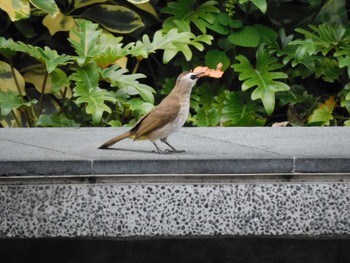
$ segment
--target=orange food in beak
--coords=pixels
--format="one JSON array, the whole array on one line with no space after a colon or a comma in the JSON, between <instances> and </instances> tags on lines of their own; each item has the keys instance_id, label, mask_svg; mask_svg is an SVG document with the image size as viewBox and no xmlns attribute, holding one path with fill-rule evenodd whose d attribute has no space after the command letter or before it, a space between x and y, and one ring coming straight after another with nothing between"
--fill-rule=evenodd
<instances>
[{"instance_id":1,"label":"orange food in beak","mask_svg":"<svg viewBox=\"0 0 350 263\"><path fill-rule=\"evenodd\" d=\"M214 70L207 67L200 66L196 67L193 71L195 73L197 73L198 78L206 76L216 78L221 78L224 72L221 70L223 65L224 64L220 63L216 66L218 67Z\"/></svg>"}]
</instances>

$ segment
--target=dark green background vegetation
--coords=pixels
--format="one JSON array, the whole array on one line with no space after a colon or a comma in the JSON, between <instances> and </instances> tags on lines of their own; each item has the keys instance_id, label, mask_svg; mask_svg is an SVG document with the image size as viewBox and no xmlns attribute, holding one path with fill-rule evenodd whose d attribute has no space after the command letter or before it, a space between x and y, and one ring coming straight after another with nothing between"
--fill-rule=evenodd
<instances>
[{"instance_id":1,"label":"dark green background vegetation","mask_svg":"<svg viewBox=\"0 0 350 263\"><path fill-rule=\"evenodd\" d=\"M344 0L325 1L319 0L249 0L206 1L186 0L164 1L51 0L7 0L0 3L0 126L7 127L113 126L132 125L162 99L172 88L178 74L200 65L215 68L219 62L223 63L224 75L222 79L201 78L193 91L190 116L187 125L200 126L270 126L274 123L285 122L293 126L350 126L350 48L349 3Z\"/></svg>"}]
</instances>

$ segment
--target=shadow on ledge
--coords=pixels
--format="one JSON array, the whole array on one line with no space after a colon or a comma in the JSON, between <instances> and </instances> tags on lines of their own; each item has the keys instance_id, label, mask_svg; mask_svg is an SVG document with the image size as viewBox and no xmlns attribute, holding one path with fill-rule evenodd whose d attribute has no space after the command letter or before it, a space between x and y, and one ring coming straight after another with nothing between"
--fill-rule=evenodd
<instances>
[{"instance_id":1,"label":"shadow on ledge","mask_svg":"<svg viewBox=\"0 0 350 263\"><path fill-rule=\"evenodd\" d=\"M43 262L76 263L93 262L112 263L139 263L143 262L160 263L229 263L297 263L345 263L350 262L350 238L324 238L320 239L302 238L242 237L210 237L208 238L194 238L140 239L118 240L90 239L0 239L0 261L5 263L30 262L39 263Z\"/></svg>"}]
</instances>

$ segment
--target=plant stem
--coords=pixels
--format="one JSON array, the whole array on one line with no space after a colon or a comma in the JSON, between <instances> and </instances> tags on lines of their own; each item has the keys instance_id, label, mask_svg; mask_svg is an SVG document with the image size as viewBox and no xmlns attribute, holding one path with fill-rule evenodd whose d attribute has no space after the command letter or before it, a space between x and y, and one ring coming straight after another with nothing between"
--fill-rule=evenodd
<instances>
[{"instance_id":1,"label":"plant stem","mask_svg":"<svg viewBox=\"0 0 350 263\"><path fill-rule=\"evenodd\" d=\"M37 116L40 116L41 113L43 108L43 104L44 94L46 87L46 85L48 77L48 72L46 72L44 78L42 87L40 96L39 103L38 107Z\"/></svg>"},{"instance_id":2,"label":"plant stem","mask_svg":"<svg viewBox=\"0 0 350 263\"><path fill-rule=\"evenodd\" d=\"M13 64L11 60L9 60L9 64L10 64L11 71L16 87L18 92L21 97L23 97L24 96L21 90L16 74L14 69Z\"/></svg>"},{"instance_id":3,"label":"plant stem","mask_svg":"<svg viewBox=\"0 0 350 263\"><path fill-rule=\"evenodd\" d=\"M18 117L17 116L14 110L11 110L11 114L15 121L18 127L22 127L22 123Z\"/></svg>"},{"instance_id":4,"label":"plant stem","mask_svg":"<svg viewBox=\"0 0 350 263\"><path fill-rule=\"evenodd\" d=\"M135 74L137 71L139 67L142 60L142 58L137 58L137 61L134 68L132 72L132 74Z\"/></svg>"}]
</instances>

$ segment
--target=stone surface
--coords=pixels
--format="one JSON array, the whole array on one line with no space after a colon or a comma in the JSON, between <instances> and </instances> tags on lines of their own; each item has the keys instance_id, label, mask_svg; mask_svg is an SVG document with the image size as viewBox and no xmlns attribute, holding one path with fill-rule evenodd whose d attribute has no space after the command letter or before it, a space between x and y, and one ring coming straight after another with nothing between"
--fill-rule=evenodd
<instances>
[{"instance_id":1,"label":"stone surface","mask_svg":"<svg viewBox=\"0 0 350 263\"><path fill-rule=\"evenodd\" d=\"M230 236L334 236L341 237L350 236L350 129L346 128L185 128L168 139L177 149L184 149L187 153L171 154L153 154L154 147L149 141L135 142L124 140L109 150L97 150L100 144L127 129L84 128L64 128L60 129L0 129L0 238L50 238L60 237L103 238L213 236L221 235Z\"/></svg>"},{"instance_id":2,"label":"stone surface","mask_svg":"<svg viewBox=\"0 0 350 263\"><path fill-rule=\"evenodd\" d=\"M108 150L97 150L98 146L107 140L125 131L125 128L46 128L24 129L0 129L0 175L18 175L87 174L136 174L140 173L169 174L192 174L201 173L212 174L263 173L293 173L297 172L320 173L350 173L350 128L336 127L334 128L185 128L171 136L169 140L176 148L186 150L186 153L168 154L157 154L153 152L154 147L149 141L134 142L128 139L120 142ZM165 145L160 143L164 150Z\"/></svg>"},{"instance_id":3,"label":"stone surface","mask_svg":"<svg viewBox=\"0 0 350 263\"><path fill-rule=\"evenodd\" d=\"M219 235L236 236L255 235L292 236L305 235L309 236L330 235L350 235L350 182L286 183L281 182L231 183L199 183L131 183L27 185L2 185L0 193L0 237L155 237L178 236L214 236Z\"/></svg>"}]
</instances>

